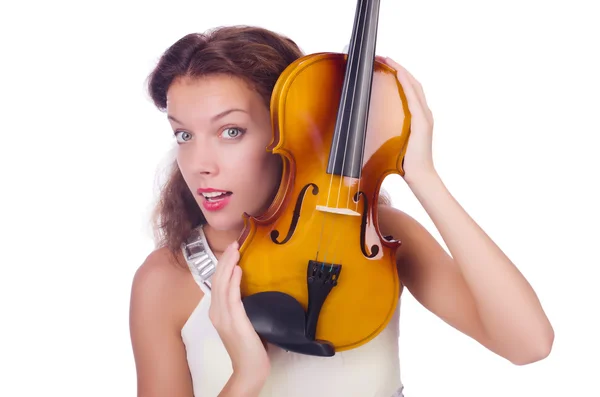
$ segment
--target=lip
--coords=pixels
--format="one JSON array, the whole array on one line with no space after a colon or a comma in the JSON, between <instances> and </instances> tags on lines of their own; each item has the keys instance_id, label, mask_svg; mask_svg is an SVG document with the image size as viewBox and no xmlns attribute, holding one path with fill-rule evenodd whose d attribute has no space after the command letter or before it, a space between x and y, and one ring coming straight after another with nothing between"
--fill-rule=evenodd
<instances>
[{"instance_id":1,"label":"lip","mask_svg":"<svg viewBox=\"0 0 600 397\"><path fill-rule=\"evenodd\" d=\"M202 205L206 211L217 211L222 209L229 203L231 199L231 195L226 196L226 197L215 200L208 200L203 196L201 194L202 200Z\"/></svg>"},{"instance_id":2,"label":"lip","mask_svg":"<svg viewBox=\"0 0 600 397\"><path fill-rule=\"evenodd\" d=\"M198 194L213 192L228 192L225 190L210 188L198 188L197 191Z\"/></svg>"},{"instance_id":3,"label":"lip","mask_svg":"<svg viewBox=\"0 0 600 397\"><path fill-rule=\"evenodd\" d=\"M212 188L198 188L197 191L198 195L201 196L202 201L202 205L204 209L211 212L221 210L230 202L231 198L231 194L225 196L225 197L217 199L212 199L210 200L204 197L203 193L223 192L226 193L230 191Z\"/></svg>"}]
</instances>

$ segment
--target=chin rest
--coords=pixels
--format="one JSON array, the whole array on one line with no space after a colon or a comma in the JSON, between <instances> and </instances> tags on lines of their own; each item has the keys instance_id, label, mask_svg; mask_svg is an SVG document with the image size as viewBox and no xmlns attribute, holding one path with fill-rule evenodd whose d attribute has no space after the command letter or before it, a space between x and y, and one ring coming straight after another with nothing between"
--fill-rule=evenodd
<instances>
[{"instance_id":1,"label":"chin rest","mask_svg":"<svg viewBox=\"0 0 600 397\"><path fill-rule=\"evenodd\" d=\"M247 315L258 335L269 342L286 350L308 355L321 356L335 356L334 346L328 341L315 339L318 318L323 304L328 295L337 282L341 269L341 265L323 263L310 260L308 264L307 272L308 306L306 312L301 304L293 296L277 291L264 291L243 298L243 302Z\"/></svg>"},{"instance_id":2,"label":"chin rest","mask_svg":"<svg viewBox=\"0 0 600 397\"><path fill-rule=\"evenodd\" d=\"M243 299L243 303L248 316L257 333L267 341L288 351L317 356L333 356L335 351L332 345L326 341L316 340L306 335L306 314L300 303L294 298L289 295L275 291L267 291L248 296Z\"/></svg>"}]
</instances>

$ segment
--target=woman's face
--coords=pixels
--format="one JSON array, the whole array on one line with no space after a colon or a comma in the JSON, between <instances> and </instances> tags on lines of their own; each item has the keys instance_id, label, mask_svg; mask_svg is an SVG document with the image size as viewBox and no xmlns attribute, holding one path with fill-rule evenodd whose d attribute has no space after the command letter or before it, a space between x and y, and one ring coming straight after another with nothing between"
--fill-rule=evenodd
<instances>
[{"instance_id":1,"label":"woman's face","mask_svg":"<svg viewBox=\"0 0 600 397\"><path fill-rule=\"evenodd\" d=\"M173 82L167 93L167 113L177 141L177 162L188 187L194 196L211 228L223 231L241 231L243 224L242 214L258 215L267 209L280 181L279 157L265 151L272 138L270 114L261 97L242 80L234 77L218 75L193 79L181 79Z\"/></svg>"}]
</instances>

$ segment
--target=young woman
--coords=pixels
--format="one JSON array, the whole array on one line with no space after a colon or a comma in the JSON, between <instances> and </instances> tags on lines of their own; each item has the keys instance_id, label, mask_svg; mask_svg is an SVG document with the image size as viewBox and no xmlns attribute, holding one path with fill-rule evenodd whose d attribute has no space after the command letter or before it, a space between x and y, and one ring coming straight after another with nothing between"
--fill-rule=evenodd
<instances>
[{"instance_id":1,"label":"young woman","mask_svg":"<svg viewBox=\"0 0 600 397\"><path fill-rule=\"evenodd\" d=\"M398 353L398 312L383 332L363 346L325 358L287 352L270 344L264 345L249 322L240 299L241 268L237 265L239 254L236 242L243 227L242 213L258 215L270 205L280 181L281 165L278 156L264 151L271 138L269 103L272 88L282 71L302 54L293 41L265 29L249 27L226 27L204 34L188 34L168 48L149 78L149 93L159 110L166 110L178 147L171 177L163 188L156 214L159 245L136 272L132 286L130 327L138 377L138 396L385 396L402 395ZM449 248L450 256L422 226L405 213L380 202L379 221L383 235L392 235L404 243L397 254L398 274L403 284L426 309L495 353L520 366L547 357L553 342L553 330L532 288L507 257L455 201L436 172L431 151L433 119L419 83L401 66L387 58L379 58L395 69L406 94L412 117L412 131L405 159L405 181L426 210ZM212 279L211 294L198 287L195 269L187 265L180 248L194 229L198 230L218 264Z\"/></svg>"}]
</instances>

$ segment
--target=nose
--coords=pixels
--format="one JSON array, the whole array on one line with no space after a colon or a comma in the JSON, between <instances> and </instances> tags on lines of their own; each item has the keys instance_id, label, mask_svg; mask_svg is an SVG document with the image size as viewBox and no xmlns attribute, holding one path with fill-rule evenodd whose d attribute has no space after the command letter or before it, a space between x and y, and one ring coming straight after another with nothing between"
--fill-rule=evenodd
<instances>
[{"instance_id":1,"label":"nose","mask_svg":"<svg viewBox=\"0 0 600 397\"><path fill-rule=\"evenodd\" d=\"M187 163L189 171L195 174L208 175L216 175L218 172L218 153L205 142L198 140L190 149L184 158Z\"/></svg>"}]
</instances>

